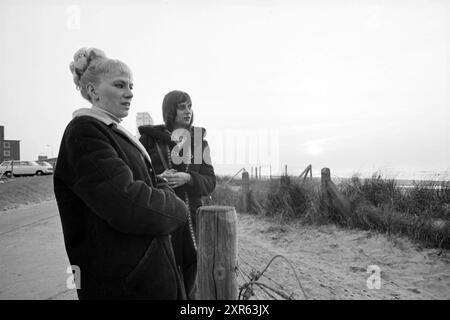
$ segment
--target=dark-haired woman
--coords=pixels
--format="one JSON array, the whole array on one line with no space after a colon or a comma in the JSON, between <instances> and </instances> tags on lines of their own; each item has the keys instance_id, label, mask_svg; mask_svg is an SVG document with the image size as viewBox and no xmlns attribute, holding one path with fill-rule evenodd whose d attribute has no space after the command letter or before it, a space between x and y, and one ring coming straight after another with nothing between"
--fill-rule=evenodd
<instances>
[{"instance_id":1,"label":"dark-haired woman","mask_svg":"<svg viewBox=\"0 0 450 320\"><path fill-rule=\"evenodd\" d=\"M197 237L196 224L196 211L202 204L202 196L208 196L214 191L216 184L216 179L211 160L208 143L205 139L206 129L193 126L193 114L191 97L186 93L181 91L171 91L164 97L162 108L164 125L151 125L138 127L141 135L140 140L150 155L156 174L167 181L169 186L173 187L178 197L184 201L190 210L189 222L190 238L185 241L191 241L195 246ZM187 253L176 252L176 255L182 255Z\"/></svg>"}]
</instances>

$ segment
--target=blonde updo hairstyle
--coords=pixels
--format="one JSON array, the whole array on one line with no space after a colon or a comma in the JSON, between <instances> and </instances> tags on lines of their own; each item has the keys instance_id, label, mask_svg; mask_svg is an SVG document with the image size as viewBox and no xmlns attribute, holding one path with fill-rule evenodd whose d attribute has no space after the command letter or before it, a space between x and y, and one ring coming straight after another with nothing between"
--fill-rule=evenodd
<instances>
[{"instance_id":1,"label":"blonde updo hairstyle","mask_svg":"<svg viewBox=\"0 0 450 320\"><path fill-rule=\"evenodd\" d=\"M101 78L108 73L117 71L121 74L126 74L131 76L131 72L126 64L118 60L107 58L105 54L102 50L95 48L81 48L76 52L70 65L70 70L73 76L73 80L78 90L80 90L82 96L87 100L92 103L92 99L88 91L88 85L91 84L95 86L99 83Z\"/></svg>"}]
</instances>

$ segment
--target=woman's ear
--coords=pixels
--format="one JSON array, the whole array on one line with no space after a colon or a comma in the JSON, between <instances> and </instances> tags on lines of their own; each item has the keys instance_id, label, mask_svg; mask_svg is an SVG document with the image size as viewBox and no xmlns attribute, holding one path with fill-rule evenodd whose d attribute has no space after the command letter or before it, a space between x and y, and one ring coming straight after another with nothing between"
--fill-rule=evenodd
<instances>
[{"instance_id":1,"label":"woman's ear","mask_svg":"<svg viewBox=\"0 0 450 320\"><path fill-rule=\"evenodd\" d=\"M93 84L89 83L87 86L87 91L93 102L99 101L99 97Z\"/></svg>"}]
</instances>

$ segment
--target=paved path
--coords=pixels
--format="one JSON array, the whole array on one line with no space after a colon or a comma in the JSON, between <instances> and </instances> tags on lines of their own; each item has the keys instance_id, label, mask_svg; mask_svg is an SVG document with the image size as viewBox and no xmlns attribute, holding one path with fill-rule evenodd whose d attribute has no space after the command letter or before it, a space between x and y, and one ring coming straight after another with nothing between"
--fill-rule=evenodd
<instances>
[{"instance_id":1,"label":"paved path","mask_svg":"<svg viewBox=\"0 0 450 320\"><path fill-rule=\"evenodd\" d=\"M0 300L13 299L25 299L42 300L46 299L67 300L77 299L75 290L67 289L66 281L69 276L66 271L69 264L64 245L60 220L55 201L49 201L41 204L28 207L23 209L11 210L0 213Z\"/></svg>"}]
</instances>

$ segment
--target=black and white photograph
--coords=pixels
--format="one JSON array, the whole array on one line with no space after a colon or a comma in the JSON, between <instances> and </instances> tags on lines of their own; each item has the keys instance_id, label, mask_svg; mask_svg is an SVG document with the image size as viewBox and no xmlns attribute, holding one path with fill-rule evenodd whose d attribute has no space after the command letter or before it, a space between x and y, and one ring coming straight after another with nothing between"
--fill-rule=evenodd
<instances>
[{"instance_id":1,"label":"black and white photograph","mask_svg":"<svg viewBox=\"0 0 450 320\"><path fill-rule=\"evenodd\" d=\"M179 301L169 311L178 318L276 317L275 300L289 300L285 305L314 300L450 300L450 2L445 0L279 0L35 0L0 0L0 300L118 300Z\"/></svg>"}]
</instances>

